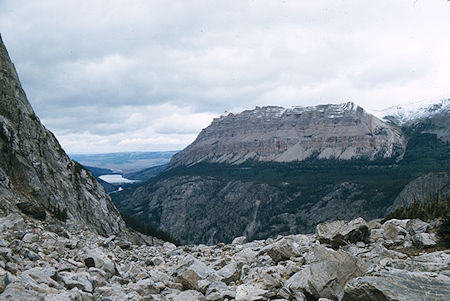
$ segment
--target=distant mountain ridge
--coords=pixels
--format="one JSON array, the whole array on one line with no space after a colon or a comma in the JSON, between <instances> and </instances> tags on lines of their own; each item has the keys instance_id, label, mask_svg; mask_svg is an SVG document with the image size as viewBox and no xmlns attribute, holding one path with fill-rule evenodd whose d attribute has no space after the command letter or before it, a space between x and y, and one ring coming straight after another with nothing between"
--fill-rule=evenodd
<instances>
[{"instance_id":1,"label":"distant mountain ridge","mask_svg":"<svg viewBox=\"0 0 450 301\"><path fill-rule=\"evenodd\" d=\"M403 125L407 123L411 123L420 119L432 117L433 115L440 114L446 114L450 113L450 98L437 98L422 101L414 102L409 104L393 106L383 110L369 110L369 112L379 118L399 125Z\"/></svg>"},{"instance_id":2,"label":"distant mountain ridge","mask_svg":"<svg viewBox=\"0 0 450 301\"><path fill-rule=\"evenodd\" d=\"M168 169L146 182L114 194L113 200L118 208L168 232L185 243L206 243L229 242L234 236L245 235L251 239L261 239L282 234L309 232L319 223L336 219L352 219L360 216L367 219L383 217L408 183L426 174L438 172L448 179L450 168L450 148L446 139L449 128L450 113L444 109L404 124L398 124L379 119L352 103L337 105L322 105L314 107L296 107L288 109L270 106L221 117L216 119L198 135L196 141L173 157ZM424 191L418 186L421 181L417 181L409 186L408 191ZM431 183L427 191L440 185Z\"/></svg>"},{"instance_id":3,"label":"distant mountain ridge","mask_svg":"<svg viewBox=\"0 0 450 301\"><path fill-rule=\"evenodd\" d=\"M231 114L214 119L210 126L202 130L195 141L182 151L174 155L170 162L170 168L178 166L188 166L202 162L211 163L219 163L238 164L248 161L273 162L285 162L302 161L310 158L350 160L364 158L371 160L382 158L397 158L403 155L405 147L405 142L398 129L385 123L351 102L335 105L322 105L311 107L294 107L288 109L274 106L260 107L237 114Z\"/></svg>"}]
</instances>

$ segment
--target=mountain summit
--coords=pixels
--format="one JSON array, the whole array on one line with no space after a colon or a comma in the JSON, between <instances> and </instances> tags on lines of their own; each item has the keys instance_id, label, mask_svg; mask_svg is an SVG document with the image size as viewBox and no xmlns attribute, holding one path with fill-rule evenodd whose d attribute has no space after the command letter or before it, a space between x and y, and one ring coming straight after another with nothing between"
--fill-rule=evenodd
<instances>
[{"instance_id":1,"label":"mountain summit","mask_svg":"<svg viewBox=\"0 0 450 301\"><path fill-rule=\"evenodd\" d=\"M261 107L214 119L210 126L202 130L193 143L172 157L169 168L161 174L136 188L132 187L112 196L118 208L162 229L185 243L204 243L229 242L235 236L244 235L252 239L261 239L282 234L309 232L319 223L339 218L347 220L358 217L369 219L384 216L407 184L421 176L431 174L426 179L439 179L440 186L448 184L450 162L448 112L441 109L432 111L437 113L402 124L379 119L353 103L286 108L274 106ZM436 189L420 189L416 187L423 180L418 180L408 187L408 191L426 191L427 195L436 195ZM433 181L427 187L439 187ZM434 172L440 172L440 177L432 176Z\"/></svg>"},{"instance_id":2,"label":"mountain summit","mask_svg":"<svg viewBox=\"0 0 450 301\"><path fill-rule=\"evenodd\" d=\"M371 160L383 158L397 158L403 155L405 147L405 142L398 130L380 120L352 102L335 105L333 104L310 107L300 107L286 108L274 106L260 107L237 114L231 114L214 119L211 125L201 131L196 140L184 150L173 157L170 166L187 166L201 162L214 163L240 164L246 161L266 161L283 162L302 161L309 158L349 160L362 158Z\"/></svg>"},{"instance_id":3,"label":"mountain summit","mask_svg":"<svg viewBox=\"0 0 450 301\"><path fill-rule=\"evenodd\" d=\"M398 105L387 108L383 110L374 110L368 111L372 114L383 120L393 123L393 124L402 125L410 123L415 122L420 119L430 118L436 115L445 114L449 115L450 111L450 98L434 98L425 100L411 103L403 105Z\"/></svg>"}]
</instances>

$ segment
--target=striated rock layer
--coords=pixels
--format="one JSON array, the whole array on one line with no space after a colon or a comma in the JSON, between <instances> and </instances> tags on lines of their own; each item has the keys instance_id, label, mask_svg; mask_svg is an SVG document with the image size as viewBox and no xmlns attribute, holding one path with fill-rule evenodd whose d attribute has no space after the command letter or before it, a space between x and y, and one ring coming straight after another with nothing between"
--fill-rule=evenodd
<instances>
[{"instance_id":1,"label":"striated rock layer","mask_svg":"<svg viewBox=\"0 0 450 301\"><path fill-rule=\"evenodd\" d=\"M314 107L296 107L289 109L271 106L248 110L235 115L231 114L214 119L211 125L201 131L196 140L181 152L176 154L171 160L170 167L191 165L202 162L238 164L247 161L267 161L284 162L301 161L311 157L322 159L328 159L333 158L342 160L365 159L399 158L404 154L405 142L401 135L396 129L364 111L361 107L350 102L338 105L322 105Z\"/></svg>"},{"instance_id":2,"label":"striated rock layer","mask_svg":"<svg viewBox=\"0 0 450 301\"><path fill-rule=\"evenodd\" d=\"M0 36L0 206L3 211L18 211L16 204L22 203L22 209L32 215L40 214L41 218L48 218L57 217L62 220L67 220L67 224L76 227L87 227L96 232L106 235L118 233L124 228L124 224L109 197L88 171L75 162L70 160L52 133L43 126L30 105L20 83L18 76Z\"/></svg>"}]
</instances>

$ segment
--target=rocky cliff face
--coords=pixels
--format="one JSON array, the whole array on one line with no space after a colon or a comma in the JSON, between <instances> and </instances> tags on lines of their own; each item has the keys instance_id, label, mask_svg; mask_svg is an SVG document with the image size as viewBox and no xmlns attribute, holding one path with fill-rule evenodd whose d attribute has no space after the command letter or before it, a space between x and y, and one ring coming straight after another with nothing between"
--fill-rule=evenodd
<instances>
[{"instance_id":1,"label":"rocky cliff face","mask_svg":"<svg viewBox=\"0 0 450 301\"><path fill-rule=\"evenodd\" d=\"M388 210L388 212L396 209L400 207L408 207L412 205L414 201L429 202L436 199L450 196L450 173L446 172L438 172L434 173L429 173L419 177L408 183L396 198L392 206Z\"/></svg>"},{"instance_id":2,"label":"rocky cliff face","mask_svg":"<svg viewBox=\"0 0 450 301\"><path fill-rule=\"evenodd\" d=\"M90 173L75 162L69 159L52 133L42 125L30 105L22 88L16 71L0 37L0 201L1 210L6 212L17 211L17 204L22 203L26 204L21 208L32 214L40 213L40 218L49 218L58 217L66 222L66 227L86 227L100 234L107 235L120 232L124 228L124 224L120 217L119 213L101 186L95 180Z\"/></svg>"},{"instance_id":3,"label":"rocky cliff face","mask_svg":"<svg viewBox=\"0 0 450 301\"><path fill-rule=\"evenodd\" d=\"M300 161L313 157L321 159L328 159L332 158L346 160L362 158L372 160L382 158L394 158L401 157L404 151L405 143L399 131L370 114L367 113L360 107L350 102L345 104L335 105L322 105L314 107L296 107L289 109L271 106L245 111L236 115L232 114L215 119L210 126L201 131L195 142L172 158L170 167L195 164L200 162L238 164L247 161L266 161L285 162Z\"/></svg>"},{"instance_id":4,"label":"rocky cliff face","mask_svg":"<svg viewBox=\"0 0 450 301\"><path fill-rule=\"evenodd\" d=\"M285 186L237 180L228 180L220 177L204 176L189 176L185 175L157 181L154 185L144 185L134 190L132 195L121 198L115 194L114 198L116 205L124 211L131 212L140 219L155 224L163 230L171 234L184 243L202 243L211 244L221 242L230 242L236 235L244 235L251 239L261 239L287 233L311 233L318 223L338 218L349 219L360 216L370 219L379 216L384 210L374 203L377 198L387 197L382 191L374 196L361 194L365 187L364 185L347 182L322 186L307 191L306 187L285 184ZM303 195L309 193L308 197Z\"/></svg>"}]
</instances>

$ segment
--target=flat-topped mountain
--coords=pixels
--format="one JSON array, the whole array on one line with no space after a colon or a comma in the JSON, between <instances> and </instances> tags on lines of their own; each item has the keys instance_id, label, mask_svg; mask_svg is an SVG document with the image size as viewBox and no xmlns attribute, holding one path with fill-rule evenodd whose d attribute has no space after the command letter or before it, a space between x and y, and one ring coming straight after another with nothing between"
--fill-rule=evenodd
<instances>
[{"instance_id":1,"label":"flat-topped mountain","mask_svg":"<svg viewBox=\"0 0 450 301\"><path fill-rule=\"evenodd\" d=\"M385 158L401 158L405 148L405 141L398 129L385 123L351 102L335 105L321 105L313 107L295 107L287 109L274 106L260 107L237 114L231 114L214 119L210 126L202 130L195 141L180 153L175 154L171 161L170 167L192 165L200 162L238 164L248 161L265 161L284 162L301 161L309 158L349 160L361 158L371 160Z\"/></svg>"},{"instance_id":2,"label":"flat-topped mountain","mask_svg":"<svg viewBox=\"0 0 450 301\"><path fill-rule=\"evenodd\" d=\"M118 208L164 230L185 243L206 243L229 242L234 236L245 235L252 239L261 239L282 234L309 232L319 223L339 218L349 219L361 216L368 219L384 216L408 183L428 173L439 172L442 176L439 181L448 181L450 169L450 150L448 142L449 124L449 113L444 106L435 106L426 110L430 114L420 114L403 124L391 122L388 118L379 119L353 103L345 103L338 105L323 105L312 107L296 107L288 109L272 106L259 108L217 118L201 132L193 143L172 158L168 169L151 180L113 195L113 199ZM431 177L426 192L436 196L438 184L436 177ZM421 191L419 180L409 185L408 191Z\"/></svg>"},{"instance_id":3,"label":"flat-topped mountain","mask_svg":"<svg viewBox=\"0 0 450 301\"><path fill-rule=\"evenodd\" d=\"M87 170L77 163L70 160L52 133L43 126L30 105L20 83L18 76L0 36L0 206L0 210L7 212L18 211L18 206L25 212L41 219L52 218L58 218L65 221L68 227L82 228L86 227L102 235L108 235L120 233L125 227L119 213L102 187Z\"/></svg>"}]
</instances>

